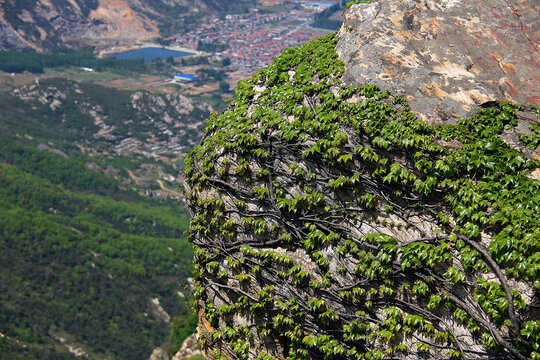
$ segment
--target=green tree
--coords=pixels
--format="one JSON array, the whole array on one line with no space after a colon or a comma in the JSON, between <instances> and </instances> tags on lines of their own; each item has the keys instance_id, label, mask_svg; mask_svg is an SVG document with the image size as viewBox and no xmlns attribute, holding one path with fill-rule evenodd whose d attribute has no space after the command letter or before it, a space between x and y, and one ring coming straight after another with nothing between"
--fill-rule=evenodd
<instances>
[{"instance_id":1,"label":"green tree","mask_svg":"<svg viewBox=\"0 0 540 360\"><path fill-rule=\"evenodd\" d=\"M230 86L227 82L223 81L220 81L219 86L220 91L224 93L229 93L230 91Z\"/></svg>"}]
</instances>

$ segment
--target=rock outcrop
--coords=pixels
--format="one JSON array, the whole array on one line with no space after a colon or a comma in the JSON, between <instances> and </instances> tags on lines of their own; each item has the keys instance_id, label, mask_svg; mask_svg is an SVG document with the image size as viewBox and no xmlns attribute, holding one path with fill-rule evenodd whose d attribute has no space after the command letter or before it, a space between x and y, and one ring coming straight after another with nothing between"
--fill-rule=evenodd
<instances>
[{"instance_id":1,"label":"rock outcrop","mask_svg":"<svg viewBox=\"0 0 540 360\"><path fill-rule=\"evenodd\" d=\"M172 358L171 360L180 360L193 358L194 356L201 355L200 347L198 341L197 334L191 334L182 344L182 345L176 354Z\"/></svg>"},{"instance_id":2,"label":"rock outcrop","mask_svg":"<svg viewBox=\"0 0 540 360\"><path fill-rule=\"evenodd\" d=\"M274 63L238 85L234 99L223 113L211 115L203 141L185 161L186 198L193 216L188 236L195 246L196 296L199 305L201 346L207 359L415 359L420 358L523 359L540 357L539 283L540 273L540 124L538 108L537 39L521 25L519 37L508 33L504 39L497 34L503 26L491 26L493 51L488 45L490 25L502 11L499 2L463 1L379 1L349 7L341 32L284 52ZM498 22L537 18L518 12L528 8L538 14L535 1L504 1L511 14ZM478 38L478 52L471 56L468 39Z\"/></svg>"},{"instance_id":3,"label":"rock outcrop","mask_svg":"<svg viewBox=\"0 0 540 360\"><path fill-rule=\"evenodd\" d=\"M517 1L495 0L490 2L449 0L445 1L378 1L354 7L347 12L343 26L339 34L340 41L337 48L340 59L346 62L345 82L357 85L365 83L374 84L406 97L414 112L426 120L436 122L456 120L469 114L481 104L490 101L510 100L518 103L540 105L540 30L539 3L535 1Z\"/></svg>"}]
</instances>

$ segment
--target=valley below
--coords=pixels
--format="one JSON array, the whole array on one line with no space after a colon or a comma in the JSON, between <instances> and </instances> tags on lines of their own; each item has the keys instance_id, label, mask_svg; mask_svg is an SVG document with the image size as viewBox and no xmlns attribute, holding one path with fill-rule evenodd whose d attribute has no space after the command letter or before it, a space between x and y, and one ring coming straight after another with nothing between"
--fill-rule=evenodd
<instances>
[{"instance_id":1,"label":"valley below","mask_svg":"<svg viewBox=\"0 0 540 360\"><path fill-rule=\"evenodd\" d=\"M0 351L3 359L81 358L104 359L147 358L156 346L161 345L173 353L181 341L193 332L196 320L191 319L186 303L188 279L192 268L192 251L183 234L187 228L188 218L180 189L183 155L200 137L204 118L212 108L208 104L176 94L154 94L143 91L131 92L63 78L43 78L0 93L1 115L0 177L2 182L0 198L0 264L4 270L0 278ZM177 338L171 337L171 329L176 329Z\"/></svg>"}]
</instances>

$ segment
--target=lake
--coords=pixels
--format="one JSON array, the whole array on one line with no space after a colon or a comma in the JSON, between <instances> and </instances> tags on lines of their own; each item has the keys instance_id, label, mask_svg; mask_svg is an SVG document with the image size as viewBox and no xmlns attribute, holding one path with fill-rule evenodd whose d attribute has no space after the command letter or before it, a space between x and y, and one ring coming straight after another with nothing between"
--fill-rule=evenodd
<instances>
[{"instance_id":1,"label":"lake","mask_svg":"<svg viewBox=\"0 0 540 360\"><path fill-rule=\"evenodd\" d=\"M145 63L149 62L157 58L165 59L171 56L174 58L180 57L184 57L194 55L194 53L186 52L155 47L146 47L115 54L111 55L117 59L131 59L144 58Z\"/></svg>"}]
</instances>

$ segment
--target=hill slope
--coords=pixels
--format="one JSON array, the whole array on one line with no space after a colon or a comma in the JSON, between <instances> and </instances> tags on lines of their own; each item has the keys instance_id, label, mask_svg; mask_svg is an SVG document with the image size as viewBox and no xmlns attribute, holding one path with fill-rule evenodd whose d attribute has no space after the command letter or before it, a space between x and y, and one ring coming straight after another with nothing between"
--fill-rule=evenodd
<instances>
[{"instance_id":1,"label":"hill slope","mask_svg":"<svg viewBox=\"0 0 540 360\"><path fill-rule=\"evenodd\" d=\"M183 236L188 220L184 205L179 200L158 200L140 194L164 194L158 183L170 187L169 195L173 194L179 169L175 163L163 163L143 156L149 149L132 148L115 151L114 146L126 138L140 136L140 142L169 127L200 122L207 112L199 103L143 92L127 92L59 79L53 79L14 90L13 94L0 93L0 264L2 270L0 276L0 352L2 359L28 359L75 358L76 354L84 354L93 359L146 359L155 347L163 345L169 337L172 322L177 326L175 333L182 338L194 330L194 322L189 320L182 294L192 267L192 252ZM150 118L163 115L165 111L176 119L156 129ZM185 141L195 141L199 135L193 126L194 135L185 135ZM180 316L175 322L171 316Z\"/></svg>"},{"instance_id":2,"label":"hill slope","mask_svg":"<svg viewBox=\"0 0 540 360\"><path fill-rule=\"evenodd\" d=\"M256 3L256 0L230 1L200 0L193 1L181 0L156 1L122 0L79 0L25 1L7 0L0 3L0 35L0 49L31 48L39 50L63 47L107 46L148 40L159 36L161 30L171 27L174 23L182 21L180 17L203 13L213 13L223 11L234 11Z\"/></svg>"}]
</instances>

